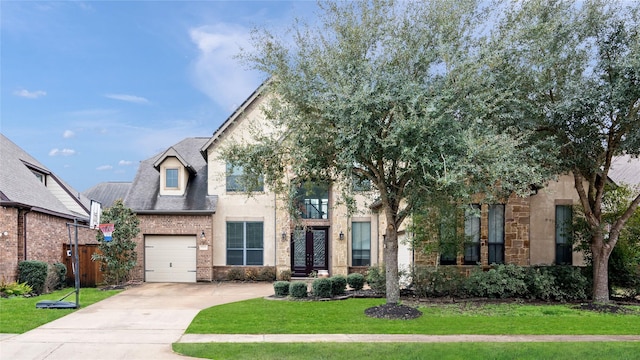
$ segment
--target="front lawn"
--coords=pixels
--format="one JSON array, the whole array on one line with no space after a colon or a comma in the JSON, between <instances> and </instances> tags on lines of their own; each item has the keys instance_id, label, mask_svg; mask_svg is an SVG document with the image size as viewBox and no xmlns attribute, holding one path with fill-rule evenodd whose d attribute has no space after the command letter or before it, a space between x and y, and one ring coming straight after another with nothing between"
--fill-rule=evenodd
<instances>
[{"instance_id":1,"label":"front lawn","mask_svg":"<svg viewBox=\"0 0 640 360\"><path fill-rule=\"evenodd\" d=\"M324 360L337 359L364 360L409 359L436 359L440 360L455 359L473 360L478 359L514 359L525 360L552 359L556 360L593 359L604 360L637 359L640 348L639 342L574 343L570 342L558 343L552 343L286 343L248 343L243 344L233 343L174 344L173 348L176 352L193 357L212 359L283 360L320 359Z\"/></svg>"},{"instance_id":2,"label":"front lawn","mask_svg":"<svg viewBox=\"0 0 640 360\"><path fill-rule=\"evenodd\" d=\"M71 287L51 293L29 298L20 297L0 298L0 333L16 333L20 334L62 317L76 310L77 309L40 309L36 308L36 303L43 300L58 300L70 292L74 291ZM120 292L122 290L109 290L105 291L94 288L80 288L79 301L81 308L103 300ZM63 301L75 302L75 293L70 295Z\"/></svg>"},{"instance_id":3,"label":"front lawn","mask_svg":"<svg viewBox=\"0 0 640 360\"><path fill-rule=\"evenodd\" d=\"M363 313L365 309L384 303L385 299L351 299L340 301L319 302L307 301L275 301L260 298L208 308L198 314L185 332L195 334L351 334L418 334L435 335L458 334L478 334L497 335L504 334L571 335L640 335L640 306L628 306L630 313L625 315L602 313L575 309L574 305L566 304L557 305L489 304L482 306L467 306L463 304L440 305L418 308L424 313L421 317L411 320L389 320L370 318Z\"/></svg>"}]
</instances>

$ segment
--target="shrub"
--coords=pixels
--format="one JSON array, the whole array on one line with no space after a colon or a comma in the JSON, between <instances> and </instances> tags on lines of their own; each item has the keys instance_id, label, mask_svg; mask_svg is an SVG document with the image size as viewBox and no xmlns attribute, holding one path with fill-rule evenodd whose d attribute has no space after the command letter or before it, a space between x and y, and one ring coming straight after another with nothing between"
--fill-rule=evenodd
<instances>
[{"instance_id":1,"label":"shrub","mask_svg":"<svg viewBox=\"0 0 640 360\"><path fill-rule=\"evenodd\" d=\"M242 268L238 268L234 267L234 268L229 269L227 273L227 280L232 281L244 281L245 279L245 272Z\"/></svg>"},{"instance_id":2,"label":"shrub","mask_svg":"<svg viewBox=\"0 0 640 360\"><path fill-rule=\"evenodd\" d=\"M278 279L282 281L290 281L292 276L292 274L290 270L284 270L280 272L279 277Z\"/></svg>"},{"instance_id":3,"label":"shrub","mask_svg":"<svg viewBox=\"0 0 640 360\"><path fill-rule=\"evenodd\" d=\"M260 281L273 281L276 279L276 275L275 268L273 267L262 267L258 273L257 280Z\"/></svg>"},{"instance_id":4,"label":"shrub","mask_svg":"<svg viewBox=\"0 0 640 360\"><path fill-rule=\"evenodd\" d=\"M548 267L529 267L526 271L526 282L528 290L528 297L532 299L537 299L547 301L553 300L558 290L556 284L556 280L552 273L546 269Z\"/></svg>"},{"instance_id":5,"label":"shrub","mask_svg":"<svg viewBox=\"0 0 640 360\"><path fill-rule=\"evenodd\" d=\"M274 291L276 296L280 297L284 297L288 295L289 295L290 282L286 281L276 281L274 284Z\"/></svg>"},{"instance_id":6,"label":"shrub","mask_svg":"<svg viewBox=\"0 0 640 360\"><path fill-rule=\"evenodd\" d=\"M357 291L362 290L364 285L365 279L363 275L359 273L352 273L347 276L347 282L350 287L354 290Z\"/></svg>"},{"instance_id":7,"label":"shrub","mask_svg":"<svg viewBox=\"0 0 640 360\"><path fill-rule=\"evenodd\" d=\"M555 292L554 300L563 301L568 301L583 300L587 299L589 283L588 279L582 274L582 270L578 267L564 265L548 266L547 269L555 278L556 294Z\"/></svg>"},{"instance_id":8,"label":"shrub","mask_svg":"<svg viewBox=\"0 0 640 360\"><path fill-rule=\"evenodd\" d=\"M373 291L383 294L387 293L386 292L386 275L384 266L373 266L368 269L366 279L367 283Z\"/></svg>"},{"instance_id":9,"label":"shrub","mask_svg":"<svg viewBox=\"0 0 640 360\"><path fill-rule=\"evenodd\" d=\"M258 277L258 273L259 273L258 269L251 267L250 268L246 268L244 271L244 280L251 281L256 281Z\"/></svg>"},{"instance_id":10,"label":"shrub","mask_svg":"<svg viewBox=\"0 0 640 360\"><path fill-rule=\"evenodd\" d=\"M508 265L498 265L494 268L486 272L478 271L474 271L469 278L468 283L469 294L482 297L499 298L526 297L528 293L525 281L525 271L523 267L510 264Z\"/></svg>"},{"instance_id":11,"label":"shrub","mask_svg":"<svg viewBox=\"0 0 640 360\"><path fill-rule=\"evenodd\" d=\"M332 295L332 281L327 278L318 278L313 281L312 286L314 296L322 298L330 298Z\"/></svg>"},{"instance_id":12,"label":"shrub","mask_svg":"<svg viewBox=\"0 0 640 360\"><path fill-rule=\"evenodd\" d=\"M58 262L53 264L48 265L48 271L46 280L44 288L44 292L50 292L61 288L65 285L66 279L66 268L64 264Z\"/></svg>"},{"instance_id":13,"label":"shrub","mask_svg":"<svg viewBox=\"0 0 640 360\"><path fill-rule=\"evenodd\" d=\"M345 276L341 275L336 275L328 279L331 281L331 292L332 296L343 295L345 294L347 284L347 280Z\"/></svg>"},{"instance_id":14,"label":"shrub","mask_svg":"<svg viewBox=\"0 0 640 360\"><path fill-rule=\"evenodd\" d=\"M423 297L463 296L465 295L465 277L456 267L435 267L415 266L411 275L416 295Z\"/></svg>"},{"instance_id":15,"label":"shrub","mask_svg":"<svg viewBox=\"0 0 640 360\"><path fill-rule=\"evenodd\" d=\"M17 283L19 282L6 283L2 282L0 285L0 293L1 293L7 296L19 296L31 293L34 290L26 283Z\"/></svg>"},{"instance_id":16,"label":"shrub","mask_svg":"<svg viewBox=\"0 0 640 360\"><path fill-rule=\"evenodd\" d=\"M48 264L44 262L40 261L21 261L18 266L18 282L25 283L32 287L33 291L37 294L43 294L44 288L46 282L48 270Z\"/></svg>"},{"instance_id":17,"label":"shrub","mask_svg":"<svg viewBox=\"0 0 640 360\"><path fill-rule=\"evenodd\" d=\"M295 281L297 282L292 282L290 283L289 292L290 295L295 298L303 298L307 297L307 285L305 282L299 281Z\"/></svg>"}]
</instances>

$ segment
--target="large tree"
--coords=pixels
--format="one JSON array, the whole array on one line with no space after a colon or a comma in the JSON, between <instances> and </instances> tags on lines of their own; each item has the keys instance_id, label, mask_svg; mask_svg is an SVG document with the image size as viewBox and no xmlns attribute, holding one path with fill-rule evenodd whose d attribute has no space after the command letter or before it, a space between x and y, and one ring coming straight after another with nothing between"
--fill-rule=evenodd
<instances>
[{"instance_id":1,"label":"large tree","mask_svg":"<svg viewBox=\"0 0 640 360\"><path fill-rule=\"evenodd\" d=\"M253 41L256 51L243 54L249 64L269 75L264 93L271 98L266 114L271 126L268 131L257 133L252 141L228 146L222 154L225 159L243 167L246 182L263 180L275 191L286 191L289 187L287 174L301 180L327 180L350 184L353 180L370 182L379 197L381 213L386 221L383 256L386 272L386 294L388 303L395 304L399 301L398 270L398 229L411 214L429 202L430 197L446 194L455 199L465 198L474 193L490 194L498 182L504 192L526 189L529 183L540 181L533 166L526 166L529 159L518 150L519 141L505 131L498 133L486 118L494 115L501 100L491 91L478 86L479 63L471 58L480 52L475 48L485 15L475 1L437 2L400 2L377 0L354 2L320 2L321 16L317 24L294 23L289 34L274 34L266 30L255 31Z\"/></svg>"},{"instance_id":2,"label":"large tree","mask_svg":"<svg viewBox=\"0 0 640 360\"><path fill-rule=\"evenodd\" d=\"M607 220L603 217L603 201L613 157L624 154L640 155L640 71L639 2L590 1L538 0L507 3L501 10L504 15L494 30L491 43L484 57L486 76L491 86L511 95L509 101L505 102L503 124L515 126L531 134L530 144L549 155L545 165L559 173L572 173L590 233L590 248L593 258L593 301L605 302L609 300L607 263L626 221L631 217L640 202L640 194L634 194L628 207L615 218Z\"/></svg>"}]
</instances>

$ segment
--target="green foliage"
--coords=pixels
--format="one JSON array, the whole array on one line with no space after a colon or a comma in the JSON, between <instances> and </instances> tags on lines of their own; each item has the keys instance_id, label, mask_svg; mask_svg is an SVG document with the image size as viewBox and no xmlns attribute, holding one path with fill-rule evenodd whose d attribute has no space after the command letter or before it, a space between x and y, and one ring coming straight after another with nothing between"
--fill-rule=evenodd
<instances>
[{"instance_id":1,"label":"green foliage","mask_svg":"<svg viewBox=\"0 0 640 360\"><path fill-rule=\"evenodd\" d=\"M307 285L305 282L299 281L295 281L290 283L289 293L291 297L298 298L306 298L308 292Z\"/></svg>"},{"instance_id":2,"label":"green foliage","mask_svg":"<svg viewBox=\"0 0 640 360\"><path fill-rule=\"evenodd\" d=\"M124 206L122 200L117 200L111 207L104 210L101 219L102 223L114 223L114 230L112 234L112 240L108 242L104 241L104 237L101 231L98 231L96 237L99 242L99 252L92 254L92 260L100 262L105 282L108 284L120 284L128 280L130 272L135 266L137 262L136 242L132 240L140 233L139 223L140 222L132 210Z\"/></svg>"},{"instance_id":3,"label":"green foliage","mask_svg":"<svg viewBox=\"0 0 640 360\"><path fill-rule=\"evenodd\" d=\"M327 278L316 278L312 283L313 295L320 298L332 298L332 281Z\"/></svg>"},{"instance_id":4,"label":"green foliage","mask_svg":"<svg viewBox=\"0 0 640 360\"><path fill-rule=\"evenodd\" d=\"M358 291L363 289L365 281L365 276L359 273L352 273L347 276L347 282L348 284L353 290Z\"/></svg>"},{"instance_id":5,"label":"green foliage","mask_svg":"<svg viewBox=\"0 0 640 360\"><path fill-rule=\"evenodd\" d=\"M17 282L5 283L4 281L0 283L0 294L7 297L12 296L19 296L29 294L33 291L33 288L26 283L21 283Z\"/></svg>"},{"instance_id":6,"label":"green foliage","mask_svg":"<svg viewBox=\"0 0 640 360\"><path fill-rule=\"evenodd\" d=\"M444 266L439 267L415 266L412 271L411 275L416 295L420 297L441 297L448 296L453 297L466 295L464 289L466 278L456 267Z\"/></svg>"},{"instance_id":7,"label":"green foliage","mask_svg":"<svg viewBox=\"0 0 640 360\"><path fill-rule=\"evenodd\" d=\"M244 269L243 268L233 267L228 270L226 276L227 280L232 281L246 281L246 276L245 278L246 273Z\"/></svg>"},{"instance_id":8,"label":"green foliage","mask_svg":"<svg viewBox=\"0 0 640 360\"><path fill-rule=\"evenodd\" d=\"M27 284L32 287L34 293L41 294L44 292L48 271L48 264L42 261L28 260L19 262L18 267L18 282Z\"/></svg>"},{"instance_id":9,"label":"green foliage","mask_svg":"<svg viewBox=\"0 0 640 360\"><path fill-rule=\"evenodd\" d=\"M289 291L290 283L287 281L276 281L274 284L274 288L275 296L280 297L285 297L289 295Z\"/></svg>"},{"instance_id":10,"label":"green foliage","mask_svg":"<svg viewBox=\"0 0 640 360\"><path fill-rule=\"evenodd\" d=\"M386 293L386 278L385 265L379 266L373 266L369 267L366 277L366 281L370 288L376 292L383 294Z\"/></svg>"},{"instance_id":11,"label":"green foliage","mask_svg":"<svg viewBox=\"0 0 640 360\"><path fill-rule=\"evenodd\" d=\"M278 279L284 281L290 281L292 276L292 274L290 270L284 270L280 272Z\"/></svg>"},{"instance_id":12,"label":"green foliage","mask_svg":"<svg viewBox=\"0 0 640 360\"><path fill-rule=\"evenodd\" d=\"M47 277L44 288L46 292L50 292L61 288L65 286L66 280L66 272L67 270L65 265L58 262L53 264L49 264Z\"/></svg>"},{"instance_id":13,"label":"green foliage","mask_svg":"<svg viewBox=\"0 0 640 360\"><path fill-rule=\"evenodd\" d=\"M346 290L347 283L347 279L345 276L341 275L335 275L329 278L329 279L331 283L331 292L332 296L340 295L344 295Z\"/></svg>"},{"instance_id":14,"label":"green foliage","mask_svg":"<svg viewBox=\"0 0 640 360\"><path fill-rule=\"evenodd\" d=\"M267 266L260 269L257 276L256 280L261 281L272 281L276 280L276 272L275 267L273 267Z\"/></svg>"}]
</instances>

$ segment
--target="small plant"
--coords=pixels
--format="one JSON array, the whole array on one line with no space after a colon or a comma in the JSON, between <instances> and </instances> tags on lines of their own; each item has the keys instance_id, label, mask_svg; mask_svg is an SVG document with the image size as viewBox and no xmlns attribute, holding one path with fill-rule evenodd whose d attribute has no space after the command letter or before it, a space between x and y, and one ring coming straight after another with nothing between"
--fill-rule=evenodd
<instances>
[{"instance_id":1,"label":"small plant","mask_svg":"<svg viewBox=\"0 0 640 360\"><path fill-rule=\"evenodd\" d=\"M257 281L273 281L276 279L276 275L275 268L273 267L264 267L259 270L257 277Z\"/></svg>"},{"instance_id":2,"label":"small plant","mask_svg":"<svg viewBox=\"0 0 640 360\"><path fill-rule=\"evenodd\" d=\"M33 291L37 294L42 294L44 290L47 277L48 269L48 264L41 261L37 261L30 260L26 261L21 261L18 265L18 282L22 283L26 283L32 287Z\"/></svg>"},{"instance_id":3,"label":"small plant","mask_svg":"<svg viewBox=\"0 0 640 360\"><path fill-rule=\"evenodd\" d=\"M367 283L371 288L373 290L378 293L385 294L386 292L386 275L384 265L380 266L373 266L369 268L367 274L366 279Z\"/></svg>"},{"instance_id":4,"label":"small plant","mask_svg":"<svg viewBox=\"0 0 640 360\"><path fill-rule=\"evenodd\" d=\"M229 269L227 273L227 280L232 281L244 281L245 279L245 272L243 269L234 267L234 268Z\"/></svg>"},{"instance_id":5,"label":"small plant","mask_svg":"<svg viewBox=\"0 0 640 360\"><path fill-rule=\"evenodd\" d=\"M289 292L290 296L294 297L295 298L306 298L307 296L307 285L305 282L297 281L296 282L292 282L290 283Z\"/></svg>"},{"instance_id":6,"label":"small plant","mask_svg":"<svg viewBox=\"0 0 640 360\"><path fill-rule=\"evenodd\" d=\"M336 275L328 279L331 281L331 292L332 296L343 295L344 295L346 290L347 280L345 276L341 275Z\"/></svg>"},{"instance_id":7,"label":"small plant","mask_svg":"<svg viewBox=\"0 0 640 360\"><path fill-rule=\"evenodd\" d=\"M280 274L278 280L285 281L290 281L292 276L292 274L290 270L284 270L280 272Z\"/></svg>"},{"instance_id":8,"label":"small plant","mask_svg":"<svg viewBox=\"0 0 640 360\"><path fill-rule=\"evenodd\" d=\"M287 281L276 281L274 284L274 288L275 296L280 297L285 297L289 295L290 283Z\"/></svg>"},{"instance_id":9,"label":"small plant","mask_svg":"<svg viewBox=\"0 0 640 360\"><path fill-rule=\"evenodd\" d=\"M348 284L353 290L358 291L362 290L364 286L365 280L364 275L363 275L359 273L352 273L347 276L347 282Z\"/></svg>"},{"instance_id":10,"label":"small plant","mask_svg":"<svg viewBox=\"0 0 640 360\"><path fill-rule=\"evenodd\" d=\"M33 291L32 287L25 283L20 283L16 282L8 283L2 282L0 285L0 293L7 296L19 296L31 293Z\"/></svg>"},{"instance_id":11,"label":"small plant","mask_svg":"<svg viewBox=\"0 0 640 360\"><path fill-rule=\"evenodd\" d=\"M312 286L313 291L313 295L320 298L330 298L332 295L332 283L330 279L326 278L318 278L313 281Z\"/></svg>"},{"instance_id":12,"label":"small plant","mask_svg":"<svg viewBox=\"0 0 640 360\"><path fill-rule=\"evenodd\" d=\"M312 278L317 278L318 276L318 272L315 270L314 270L310 272L308 276Z\"/></svg>"},{"instance_id":13,"label":"small plant","mask_svg":"<svg viewBox=\"0 0 640 360\"><path fill-rule=\"evenodd\" d=\"M251 281L256 281L258 277L258 269L252 267L250 268L246 268L244 271L244 280Z\"/></svg>"}]
</instances>

